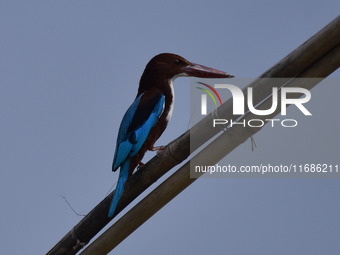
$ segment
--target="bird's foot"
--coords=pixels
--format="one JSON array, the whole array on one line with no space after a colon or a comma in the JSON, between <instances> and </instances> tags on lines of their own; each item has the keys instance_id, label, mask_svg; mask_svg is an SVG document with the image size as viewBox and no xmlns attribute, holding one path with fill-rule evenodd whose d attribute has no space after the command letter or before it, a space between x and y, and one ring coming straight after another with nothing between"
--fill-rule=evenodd
<instances>
[{"instance_id":1,"label":"bird's foot","mask_svg":"<svg viewBox=\"0 0 340 255\"><path fill-rule=\"evenodd\" d=\"M143 162L139 161L137 166L137 170L138 170L144 166L145 164Z\"/></svg>"},{"instance_id":2,"label":"bird's foot","mask_svg":"<svg viewBox=\"0 0 340 255\"><path fill-rule=\"evenodd\" d=\"M156 146L158 147L153 147L149 150L152 151L157 151L157 155L158 155L163 151L165 151L163 150L167 147L165 146Z\"/></svg>"}]
</instances>

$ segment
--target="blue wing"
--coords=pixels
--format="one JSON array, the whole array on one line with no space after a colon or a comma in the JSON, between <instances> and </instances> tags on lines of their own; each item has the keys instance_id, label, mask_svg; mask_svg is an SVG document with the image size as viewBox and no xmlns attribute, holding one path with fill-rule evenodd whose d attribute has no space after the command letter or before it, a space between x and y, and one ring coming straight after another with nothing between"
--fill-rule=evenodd
<instances>
[{"instance_id":1,"label":"blue wing","mask_svg":"<svg viewBox=\"0 0 340 255\"><path fill-rule=\"evenodd\" d=\"M163 111L164 107L165 96L158 90L150 90L137 97L125 114L121 123L118 134L116 148L112 167L113 171L117 170L124 161L134 156L140 149L146 140L152 127L156 124Z\"/></svg>"}]
</instances>

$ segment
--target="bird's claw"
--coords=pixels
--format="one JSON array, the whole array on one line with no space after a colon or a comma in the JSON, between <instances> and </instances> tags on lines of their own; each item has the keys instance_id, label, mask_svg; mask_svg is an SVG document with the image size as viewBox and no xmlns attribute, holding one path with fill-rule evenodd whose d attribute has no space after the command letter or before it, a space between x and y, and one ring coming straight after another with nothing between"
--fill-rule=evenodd
<instances>
[{"instance_id":1,"label":"bird's claw","mask_svg":"<svg viewBox=\"0 0 340 255\"><path fill-rule=\"evenodd\" d=\"M138 170L144 166L145 164L143 162L139 161L137 166L137 170Z\"/></svg>"},{"instance_id":2,"label":"bird's claw","mask_svg":"<svg viewBox=\"0 0 340 255\"><path fill-rule=\"evenodd\" d=\"M158 147L153 147L149 150L152 151L157 151L157 155L160 155L161 151L162 153L166 147L167 146L156 146Z\"/></svg>"}]
</instances>

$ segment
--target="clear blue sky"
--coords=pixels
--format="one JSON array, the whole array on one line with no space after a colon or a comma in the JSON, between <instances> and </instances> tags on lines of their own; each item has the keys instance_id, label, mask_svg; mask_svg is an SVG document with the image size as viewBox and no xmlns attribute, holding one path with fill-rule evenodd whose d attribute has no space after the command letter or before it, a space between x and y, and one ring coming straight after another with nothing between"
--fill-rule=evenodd
<instances>
[{"instance_id":1,"label":"clear blue sky","mask_svg":"<svg viewBox=\"0 0 340 255\"><path fill-rule=\"evenodd\" d=\"M339 0L313 1L153 1L64 1L1 1L0 2L0 131L0 199L1 203L0 232L0 254L44 254L82 219L76 216L61 197L65 196L77 212L85 214L104 198L116 180L117 175L110 171L120 119L135 97L140 76L148 60L160 52L171 52L179 54L194 62L224 70L241 78L252 78L258 76L305 41L339 14L340 4ZM340 179L214 179L200 178L117 247L115 254L333 254L340 254L340 184ZM249 164L270 158L278 161L288 152L296 157L314 147L319 147L319 154L302 159L308 163L316 160L328 163L338 160L339 131L339 86L317 87L312 90L313 99L309 106L316 119L302 122L299 129L287 131L283 129L272 130L266 129L255 136L258 147L255 152L251 152L249 142L243 145L230 155L231 160L244 161ZM189 110L189 78L180 78L175 81L176 103L172 122L157 144L166 144L184 132L188 128ZM338 70L332 77L340 77ZM155 154L149 153L147 159Z\"/></svg>"}]
</instances>

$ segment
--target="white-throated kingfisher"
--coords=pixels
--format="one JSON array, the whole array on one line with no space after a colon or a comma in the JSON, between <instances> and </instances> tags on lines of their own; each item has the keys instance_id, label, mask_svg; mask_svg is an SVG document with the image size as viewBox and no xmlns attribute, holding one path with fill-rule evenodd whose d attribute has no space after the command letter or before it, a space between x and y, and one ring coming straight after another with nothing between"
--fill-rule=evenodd
<instances>
[{"instance_id":1,"label":"white-throated kingfisher","mask_svg":"<svg viewBox=\"0 0 340 255\"><path fill-rule=\"evenodd\" d=\"M163 150L164 146L154 147L154 144L164 131L172 115L174 104L174 93L173 82L175 78L182 76L192 76L202 78L232 78L233 76L222 71L192 63L178 55L167 53L162 53L152 58L147 65L140 80L138 91L136 98L125 114L120 125L113 162L112 169L115 172L120 166L120 173L114 196L111 203L108 216L111 217L114 213L115 209L124 189L124 185L129 176L131 176L134 170L138 164L142 164L141 161L147 150Z\"/></svg>"}]
</instances>

